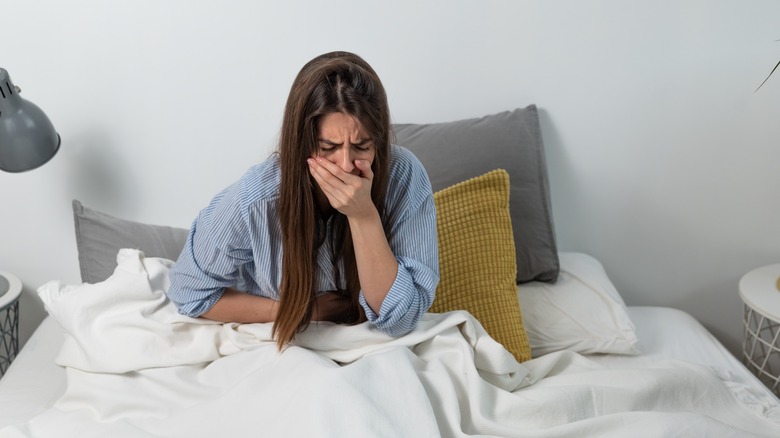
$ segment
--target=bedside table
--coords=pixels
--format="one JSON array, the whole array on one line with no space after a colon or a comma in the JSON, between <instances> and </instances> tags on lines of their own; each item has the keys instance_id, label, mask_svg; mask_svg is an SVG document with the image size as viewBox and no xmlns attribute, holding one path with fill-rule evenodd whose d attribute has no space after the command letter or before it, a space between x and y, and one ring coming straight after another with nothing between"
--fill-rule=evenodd
<instances>
[{"instance_id":1,"label":"bedside table","mask_svg":"<svg viewBox=\"0 0 780 438\"><path fill-rule=\"evenodd\" d=\"M780 264L774 264L756 269L744 275L739 282L739 292L744 305L744 334L742 359L747 368L752 372L769 388L780 397L780 289Z\"/></svg>"},{"instance_id":2,"label":"bedside table","mask_svg":"<svg viewBox=\"0 0 780 438\"><path fill-rule=\"evenodd\" d=\"M16 277L8 273L0 271L0 376L3 375L17 355L19 344L18 328L19 300L22 288L20 280Z\"/></svg>"}]
</instances>

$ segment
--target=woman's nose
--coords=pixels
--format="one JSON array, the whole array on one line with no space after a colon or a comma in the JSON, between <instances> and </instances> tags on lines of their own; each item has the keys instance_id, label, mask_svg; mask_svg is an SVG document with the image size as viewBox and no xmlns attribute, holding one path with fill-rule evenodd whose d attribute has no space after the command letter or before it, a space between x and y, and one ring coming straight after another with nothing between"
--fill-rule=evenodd
<instances>
[{"instance_id":1,"label":"woman's nose","mask_svg":"<svg viewBox=\"0 0 780 438\"><path fill-rule=\"evenodd\" d=\"M342 150L338 154L336 164L344 171L351 174L354 169L354 162L350 152Z\"/></svg>"}]
</instances>

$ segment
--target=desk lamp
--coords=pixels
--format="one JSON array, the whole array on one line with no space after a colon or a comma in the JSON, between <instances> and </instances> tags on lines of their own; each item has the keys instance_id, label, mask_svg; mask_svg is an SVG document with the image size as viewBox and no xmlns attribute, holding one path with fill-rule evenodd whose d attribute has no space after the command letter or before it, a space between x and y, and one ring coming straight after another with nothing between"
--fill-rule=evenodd
<instances>
[{"instance_id":1,"label":"desk lamp","mask_svg":"<svg viewBox=\"0 0 780 438\"><path fill-rule=\"evenodd\" d=\"M31 102L24 99L20 96L20 88L14 85L5 69L0 68L0 170L16 173L34 169L48 162L58 151L60 144L60 138L49 119L40 108ZM9 290L9 281L0 274L0 298Z\"/></svg>"},{"instance_id":2,"label":"desk lamp","mask_svg":"<svg viewBox=\"0 0 780 438\"><path fill-rule=\"evenodd\" d=\"M0 170L16 173L34 169L48 162L58 151L60 144L60 138L49 119L40 108L20 96L21 89L13 84L6 70L0 67ZM0 271L0 331L2 335L0 341L0 376L2 376L18 352L18 295L22 289L18 280L8 274L4 275ZM10 291L11 295L5 295Z\"/></svg>"},{"instance_id":3,"label":"desk lamp","mask_svg":"<svg viewBox=\"0 0 780 438\"><path fill-rule=\"evenodd\" d=\"M13 84L6 70L0 67L0 170L8 172L21 172L37 168L51 159L59 149L60 139L51 122L40 108L31 102L24 99L20 96L20 89Z\"/></svg>"}]
</instances>

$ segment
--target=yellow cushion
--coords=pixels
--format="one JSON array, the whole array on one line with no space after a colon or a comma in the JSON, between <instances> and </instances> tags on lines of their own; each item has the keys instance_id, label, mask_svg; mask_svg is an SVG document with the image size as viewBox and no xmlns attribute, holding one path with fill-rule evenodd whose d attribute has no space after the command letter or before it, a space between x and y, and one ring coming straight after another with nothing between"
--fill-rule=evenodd
<instances>
[{"instance_id":1,"label":"yellow cushion","mask_svg":"<svg viewBox=\"0 0 780 438\"><path fill-rule=\"evenodd\" d=\"M500 343L521 362L531 358L530 345L523 325L516 284L516 261L512 227L509 211L509 174L500 168L436 192L434 196L437 212L437 225L439 245L440 282L430 311L439 313L457 310L465 310L471 313L494 339Z\"/></svg>"}]
</instances>

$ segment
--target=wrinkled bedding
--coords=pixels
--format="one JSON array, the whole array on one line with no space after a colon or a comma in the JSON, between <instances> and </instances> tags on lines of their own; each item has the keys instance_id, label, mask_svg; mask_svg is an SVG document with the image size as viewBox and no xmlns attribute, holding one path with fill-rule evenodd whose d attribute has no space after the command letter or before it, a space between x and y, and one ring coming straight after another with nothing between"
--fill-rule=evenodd
<instances>
[{"instance_id":1,"label":"wrinkled bedding","mask_svg":"<svg viewBox=\"0 0 780 438\"><path fill-rule=\"evenodd\" d=\"M144 257L139 251L122 250L116 273L102 284L66 285L51 281L38 291L48 310L67 334L56 362L67 370L68 387L54 406L28 422L2 429L0 437L41 437L372 436L404 437L519 436L780 436L777 412L753 410L735 396L726 379L705 367L678 361L661 361L643 368L608 369L574 352L556 352L520 364L482 329L469 313L426 314L413 333L394 339L365 324L350 327L316 322L298 336L293 344L280 353L270 336L271 324L223 324L180 316L165 296L170 260Z\"/></svg>"}]
</instances>

